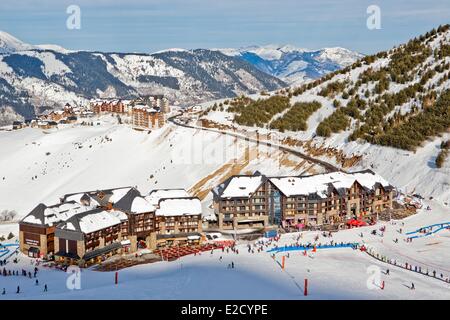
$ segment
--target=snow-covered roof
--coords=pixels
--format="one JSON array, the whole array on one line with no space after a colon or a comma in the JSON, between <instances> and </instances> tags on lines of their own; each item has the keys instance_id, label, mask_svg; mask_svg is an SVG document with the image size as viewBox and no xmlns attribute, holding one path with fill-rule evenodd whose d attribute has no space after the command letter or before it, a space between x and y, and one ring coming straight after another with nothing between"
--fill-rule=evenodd
<instances>
[{"instance_id":1,"label":"snow-covered roof","mask_svg":"<svg viewBox=\"0 0 450 320\"><path fill-rule=\"evenodd\" d=\"M223 191L221 195L222 198L247 197L248 197L256 191L264 181L264 176L258 175L253 176L235 176L231 178L228 184Z\"/></svg>"},{"instance_id":2,"label":"snow-covered roof","mask_svg":"<svg viewBox=\"0 0 450 320\"><path fill-rule=\"evenodd\" d=\"M373 172L367 171L363 171L365 172L357 172L353 173L353 175L358 182L363 186L370 189L374 187L374 185L378 183L382 185L383 187L387 187L391 186L390 183L378 174Z\"/></svg>"},{"instance_id":3,"label":"snow-covered roof","mask_svg":"<svg viewBox=\"0 0 450 320\"><path fill-rule=\"evenodd\" d=\"M159 208L155 212L156 216L171 216L194 215L201 215L202 211L201 203L199 198L173 198L171 199L164 199L160 200L159 204Z\"/></svg>"},{"instance_id":4,"label":"snow-covered roof","mask_svg":"<svg viewBox=\"0 0 450 320\"><path fill-rule=\"evenodd\" d=\"M154 212L156 208L156 207L146 200L145 198L141 197L136 197L132 202L131 208L131 212L136 213L141 213Z\"/></svg>"},{"instance_id":5,"label":"snow-covered roof","mask_svg":"<svg viewBox=\"0 0 450 320\"><path fill-rule=\"evenodd\" d=\"M108 211L108 213L122 221L128 220L128 215L123 212L119 210L112 210Z\"/></svg>"},{"instance_id":6,"label":"snow-covered roof","mask_svg":"<svg viewBox=\"0 0 450 320\"><path fill-rule=\"evenodd\" d=\"M390 186L387 181L377 174L370 171L362 171L353 173L335 172L324 174L320 174L311 176L299 177L294 176L290 177L273 177L269 179L281 192L287 196L316 194L325 199L328 195L328 189L331 186L338 190L350 188L356 181L364 187L368 189L374 189L375 184L379 183L384 187Z\"/></svg>"},{"instance_id":7,"label":"snow-covered roof","mask_svg":"<svg viewBox=\"0 0 450 320\"><path fill-rule=\"evenodd\" d=\"M155 212L156 206L152 204L143 197L137 189L132 188L127 191L125 195L123 195L119 201L114 202L113 207L124 211L128 213L134 213L138 214L140 213Z\"/></svg>"},{"instance_id":8,"label":"snow-covered roof","mask_svg":"<svg viewBox=\"0 0 450 320\"><path fill-rule=\"evenodd\" d=\"M60 222L65 221L76 215L93 209L93 206L84 206L79 204L73 201L63 203L51 206L47 206L43 204L40 204L31 211L27 216L23 218L22 222L33 224L41 225L45 225L52 226Z\"/></svg>"},{"instance_id":9,"label":"snow-covered roof","mask_svg":"<svg viewBox=\"0 0 450 320\"><path fill-rule=\"evenodd\" d=\"M323 198L327 197L327 191L328 187L326 184L316 181L308 181L308 179L299 177L282 177L278 178L270 178L270 180L276 187L279 190L288 197L295 195L306 195L314 193L318 194L319 196Z\"/></svg>"},{"instance_id":10,"label":"snow-covered roof","mask_svg":"<svg viewBox=\"0 0 450 320\"><path fill-rule=\"evenodd\" d=\"M186 190L184 189L156 189L151 191L150 191L148 195L145 198L147 201L156 206L159 202L161 199L172 198L189 198L190 196Z\"/></svg>"},{"instance_id":11,"label":"snow-covered roof","mask_svg":"<svg viewBox=\"0 0 450 320\"><path fill-rule=\"evenodd\" d=\"M68 196L68 197L64 200L68 202L73 201L79 203L80 205L83 199L84 198L88 197L91 204L91 205L95 205L97 206L101 204L91 196L89 194L82 192L83 193L79 193Z\"/></svg>"},{"instance_id":12,"label":"snow-covered roof","mask_svg":"<svg viewBox=\"0 0 450 320\"><path fill-rule=\"evenodd\" d=\"M124 197L127 193L129 191L133 188L131 187L120 187L122 188L112 189L111 190L112 194L110 198L109 197L109 202L114 203L118 201Z\"/></svg>"},{"instance_id":13,"label":"snow-covered roof","mask_svg":"<svg viewBox=\"0 0 450 320\"><path fill-rule=\"evenodd\" d=\"M86 234L90 233L114 226L120 224L121 220L117 217L109 212L105 210L99 209L95 209L82 214L76 215L59 225L58 226L59 229L66 230L79 231Z\"/></svg>"},{"instance_id":14,"label":"snow-covered roof","mask_svg":"<svg viewBox=\"0 0 450 320\"><path fill-rule=\"evenodd\" d=\"M108 202L115 203L121 200L133 187L126 186L128 187L121 187L109 189L98 190L78 192L76 193L67 194L61 197L61 202L71 201L75 201L80 203L82 199L88 197L92 200L98 205L103 205ZM100 198L100 195L104 195L104 197Z\"/></svg>"},{"instance_id":15,"label":"snow-covered roof","mask_svg":"<svg viewBox=\"0 0 450 320\"><path fill-rule=\"evenodd\" d=\"M159 110L155 109L155 108L147 106L147 105L138 104L133 107L133 109L146 111L147 112L149 113L154 112L159 112Z\"/></svg>"}]
</instances>

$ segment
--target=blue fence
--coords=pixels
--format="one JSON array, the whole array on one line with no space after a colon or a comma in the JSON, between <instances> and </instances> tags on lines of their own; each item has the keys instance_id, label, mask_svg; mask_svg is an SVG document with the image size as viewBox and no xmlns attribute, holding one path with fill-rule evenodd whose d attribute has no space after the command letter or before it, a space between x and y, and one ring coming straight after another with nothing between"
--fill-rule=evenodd
<instances>
[{"instance_id":1,"label":"blue fence","mask_svg":"<svg viewBox=\"0 0 450 320\"><path fill-rule=\"evenodd\" d=\"M423 237L431 235L445 229L449 229L450 227L450 222L445 222L443 223L439 223L427 226L425 226L414 231L408 232L407 231L406 235L411 235L419 233L418 235L410 236L411 239ZM433 227L438 227L437 229L424 233L420 233L421 230L431 228L435 228Z\"/></svg>"},{"instance_id":2,"label":"blue fence","mask_svg":"<svg viewBox=\"0 0 450 320\"><path fill-rule=\"evenodd\" d=\"M15 251L19 246L18 244L1 244L0 247L0 258L5 258L6 255L8 255L8 253L14 253ZM15 247L14 249L10 249L10 247Z\"/></svg>"},{"instance_id":3,"label":"blue fence","mask_svg":"<svg viewBox=\"0 0 450 320\"><path fill-rule=\"evenodd\" d=\"M313 246L282 246L284 247L273 248L267 251L268 253L272 252L279 253L277 252L297 251L304 251L311 250L315 247ZM315 246L316 248L317 249L328 249L347 248L351 248L355 249L358 247L359 243L344 243L346 244L326 245Z\"/></svg>"}]
</instances>

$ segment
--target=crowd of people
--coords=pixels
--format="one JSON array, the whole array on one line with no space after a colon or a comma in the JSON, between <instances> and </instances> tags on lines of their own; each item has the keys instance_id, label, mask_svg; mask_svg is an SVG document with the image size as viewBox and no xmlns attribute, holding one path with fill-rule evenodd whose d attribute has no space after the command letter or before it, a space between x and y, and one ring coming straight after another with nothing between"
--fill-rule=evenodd
<instances>
[{"instance_id":1,"label":"crowd of people","mask_svg":"<svg viewBox=\"0 0 450 320\"><path fill-rule=\"evenodd\" d=\"M25 277L29 279L35 279L35 285L39 287L39 281L37 277L39 270L38 266L40 261L33 262L31 259L30 264L34 266L33 271L28 271L22 268L20 272L10 263L16 264L20 263L17 257L20 251L16 250L13 254L17 255L13 260L12 255L5 259L1 260L1 265L4 269L0 269L0 275L4 277L9 277L14 276L18 277L20 276ZM18 285L16 290L16 294L20 294L22 292L20 286ZM43 292L48 292L48 288L47 284L44 284ZM7 294L6 288L2 288L2 296ZM12 259L12 263L10 260Z\"/></svg>"}]
</instances>

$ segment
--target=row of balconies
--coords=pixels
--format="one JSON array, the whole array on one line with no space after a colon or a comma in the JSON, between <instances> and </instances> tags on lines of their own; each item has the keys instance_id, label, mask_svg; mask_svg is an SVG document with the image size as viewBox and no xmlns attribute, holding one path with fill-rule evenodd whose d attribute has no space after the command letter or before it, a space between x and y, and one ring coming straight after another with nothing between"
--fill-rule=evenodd
<instances>
[{"instance_id":1,"label":"row of balconies","mask_svg":"<svg viewBox=\"0 0 450 320\"><path fill-rule=\"evenodd\" d=\"M228 213L224 214L224 218L229 219L236 217L258 217L263 216L268 214L265 212L255 212L253 213Z\"/></svg>"},{"instance_id":2,"label":"row of balconies","mask_svg":"<svg viewBox=\"0 0 450 320\"><path fill-rule=\"evenodd\" d=\"M252 207L239 207L229 208L231 207L226 208L222 208L221 212L228 213L236 212L237 213L245 213L257 211L266 210L266 207L264 206L254 206Z\"/></svg>"}]
</instances>

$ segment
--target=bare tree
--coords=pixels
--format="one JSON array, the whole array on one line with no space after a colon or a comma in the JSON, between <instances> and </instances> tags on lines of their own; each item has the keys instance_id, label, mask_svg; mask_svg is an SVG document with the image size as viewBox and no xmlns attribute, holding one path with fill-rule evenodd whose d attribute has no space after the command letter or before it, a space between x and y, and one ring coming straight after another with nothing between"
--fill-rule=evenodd
<instances>
[{"instance_id":1,"label":"bare tree","mask_svg":"<svg viewBox=\"0 0 450 320\"><path fill-rule=\"evenodd\" d=\"M0 216L3 221L6 221L8 217L8 210L4 209L6 210L1 211Z\"/></svg>"},{"instance_id":2,"label":"bare tree","mask_svg":"<svg viewBox=\"0 0 450 320\"><path fill-rule=\"evenodd\" d=\"M11 221L12 219L12 222L17 215L17 212L15 210L11 210L8 215Z\"/></svg>"}]
</instances>

